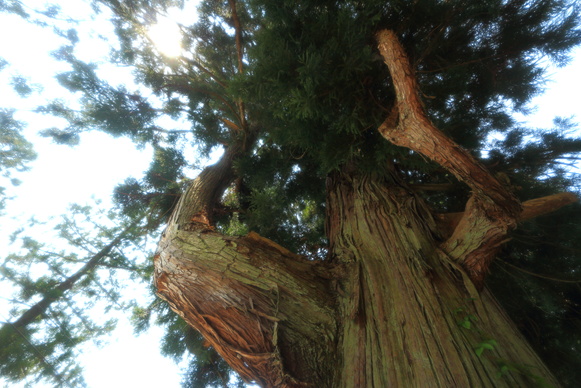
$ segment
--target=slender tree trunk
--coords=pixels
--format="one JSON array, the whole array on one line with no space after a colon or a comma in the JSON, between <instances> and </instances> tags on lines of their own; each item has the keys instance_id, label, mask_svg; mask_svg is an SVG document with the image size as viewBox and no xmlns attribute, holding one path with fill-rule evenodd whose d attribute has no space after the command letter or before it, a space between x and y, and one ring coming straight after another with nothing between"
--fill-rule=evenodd
<instances>
[{"instance_id":1,"label":"slender tree trunk","mask_svg":"<svg viewBox=\"0 0 581 388\"><path fill-rule=\"evenodd\" d=\"M132 229L138 224L137 220L118 235L113 240L94 255L78 270L73 274L58 284L44 297L20 315L18 319L4 325L0 329L2 331L8 331L18 329L26 326L33 322L39 317L46 312L50 305L57 301L81 279L96 269L102 260L114 249L120 244L129 232Z\"/></svg>"}]
</instances>

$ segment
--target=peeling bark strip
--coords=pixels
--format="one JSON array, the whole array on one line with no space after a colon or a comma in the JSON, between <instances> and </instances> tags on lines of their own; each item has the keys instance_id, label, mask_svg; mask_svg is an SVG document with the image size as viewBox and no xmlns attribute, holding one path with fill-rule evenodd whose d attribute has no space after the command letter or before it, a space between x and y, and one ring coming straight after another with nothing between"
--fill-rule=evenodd
<instances>
[{"instance_id":1,"label":"peeling bark strip","mask_svg":"<svg viewBox=\"0 0 581 388\"><path fill-rule=\"evenodd\" d=\"M378 129L383 136L394 144L412 149L433 160L448 170L472 189L473 193L466 206L466 210L450 238L442 245L442 249L452 258L462 264L478 288L482 288L487 270L498 249L505 240L508 232L516 226L516 221L521 212L520 204L516 197L495 178L474 158L466 151L446 136L431 123L424 110L419 96L417 81L406 54L394 31L382 30L377 35L380 52L391 73L396 95L396 102L390 115Z\"/></svg>"},{"instance_id":2,"label":"peeling bark strip","mask_svg":"<svg viewBox=\"0 0 581 388\"><path fill-rule=\"evenodd\" d=\"M246 380L255 381L264 387L303 387L305 381L318 381L331 388L334 376L328 372L333 369L335 353L329 350L336 342L337 322L328 266L306 260L275 243L254 233L241 237L224 236L214 230L212 223L212 214L215 204L233 179L232 163L240 151L230 147L215 165L206 167L190 185L178 203L159 244L154 261L154 280L159 295L168 302L173 310L203 335L207 342Z\"/></svg>"},{"instance_id":3,"label":"peeling bark strip","mask_svg":"<svg viewBox=\"0 0 581 388\"><path fill-rule=\"evenodd\" d=\"M265 387L299 387L305 385L292 376L298 376L309 381L328 381L333 377L329 372L333 356L328 347L336 342L336 322L328 281L318 276L317 265L291 253L277 244L254 233L244 237L227 237L201 226L185 231L173 226L166 231L160 243L160 252L155 258L155 284L159 294L187 322L202 334L208 343L247 381L255 381Z\"/></svg>"}]
</instances>

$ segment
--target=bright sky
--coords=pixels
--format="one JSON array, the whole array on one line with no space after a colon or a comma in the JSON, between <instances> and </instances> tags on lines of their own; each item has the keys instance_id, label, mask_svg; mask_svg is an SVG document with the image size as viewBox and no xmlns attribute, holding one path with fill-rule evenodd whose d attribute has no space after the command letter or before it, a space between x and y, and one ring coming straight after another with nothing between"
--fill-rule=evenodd
<instances>
[{"instance_id":1,"label":"bright sky","mask_svg":"<svg viewBox=\"0 0 581 388\"><path fill-rule=\"evenodd\" d=\"M56 72L66 70L66 66L53 60L48 54L65 42L45 29L33 26L16 16L0 14L0 55L12 65L0 73L0 107L14 107L21 110L16 117L29 123L26 133L33 141L39 158L32 164L32 171L18 176L24 183L10 192L16 198L8 203L7 215L1 218L0 253L8 251L6 236L31 216L41 220L62 215L69 203L92 203L91 196L108 202L112 188L130 176L140 177L150 162L151 149L138 151L128 139L113 139L101 132L83 135L80 145L74 148L52 144L50 140L34 135L38 131L57 124L47 117L33 114L29 110L50 98L68 95L52 77ZM100 349L91 348L81 358L88 384L90 388L133 387L179 387L180 370L173 362L159 355L160 330L156 329L135 339L129 324L123 323L110 339L110 344ZM577 50L576 58L567 68L551 69L551 81L547 84L548 92L534 100L539 112L528 119L534 127L550 127L554 116L573 116L579 112L579 91L581 87L581 50ZM90 20L91 9L85 2L78 0L58 1L58 4L73 18L85 21L79 26L80 46L77 52L82 59L98 61L107 56L109 49L108 43L97 38L96 29L105 36L111 36L111 27L99 20ZM152 39L166 43L159 48L167 55L175 55L180 49L176 39L177 27L169 20L162 20L163 25L152 30ZM32 84L42 85L44 89L24 101L8 89L8 76L17 74L29 77ZM124 70L108 69L107 76L120 82L131 78ZM193 17L193 11L171 14L172 19ZM38 7L44 2L39 0L23 1ZM4 308L0 303L0 312L6 316Z\"/></svg>"},{"instance_id":2,"label":"bright sky","mask_svg":"<svg viewBox=\"0 0 581 388\"><path fill-rule=\"evenodd\" d=\"M29 123L25 133L34 144L38 157L31 165L32 171L17 176L24 182L8 193L16 198L8 202L5 216L0 219L0 252L7 253L7 236L31 217L44 220L64 214L69 203L92 204L94 197L108 203L113 187L130 176L140 177L151 161L151 148L137 151L131 141L122 138L114 139L105 134L96 132L84 134L79 145L73 148L52 144L51 140L34 135L40 130L63 123L44 116L33 114L30 110L52 98L69 96L53 79L55 72L68 70L66 66L50 58L50 53L66 42L46 29L31 25L14 15L0 14L0 56L12 65L0 73L0 107L13 107L19 110L15 118ZM109 344L98 349L89 341L79 362L85 367L85 378L90 388L130 387L180 387L181 369L171 360L160 355L161 329L155 328L136 338L129 323L121 319L118 328L108 340ZM99 20L90 20L91 8L80 0L58 1L65 13L84 22L78 27L81 40L77 53L81 59L98 61L109 53L109 43L97 38L93 30L98 29L101 34L112 36L111 26ZM42 91L24 99L19 98L7 84L12 75L21 75L29 78L31 84L42 85ZM177 29L164 20L167 35L158 29L152 39L168 42L161 49L167 55L175 55L179 45L175 36ZM107 77L114 82L122 82L132 77L126 70L107 69ZM34 7L41 7L43 2L36 0L23 1ZM0 303L1 321L7 316L7 309ZM146 289L136 291L146 293Z\"/></svg>"}]
</instances>

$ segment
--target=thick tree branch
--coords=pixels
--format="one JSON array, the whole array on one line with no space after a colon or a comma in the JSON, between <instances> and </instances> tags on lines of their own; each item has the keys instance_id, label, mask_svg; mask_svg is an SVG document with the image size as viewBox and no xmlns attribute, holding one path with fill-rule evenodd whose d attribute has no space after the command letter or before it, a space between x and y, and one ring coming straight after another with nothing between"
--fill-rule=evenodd
<instances>
[{"instance_id":1,"label":"thick tree branch","mask_svg":"<svg viewBox=\"0 0 581 388\"><path fill-rule=\"evenodd\" d=\"M332 303L330 281L325 278L328 269L294 254L275 243L254 233L241 237L224 236L214 230L212 223L212 215L215 205L233 178L232 162L244 149L242 142L226 151L219 162L206 168L192 183L180 200L161 239L155 259L155 284L160 296L210 343L232 367L248 380L260 377L259 385L276 387L302 386L292 378L294 369L303 370L320 364L311 360L294 358L293 348L297 346L314 349L313 354L321 354L334 339L336 325ZM315 381L327 371L314 369L309 379Z\"/></svg>"},{"instance_id":2,"label":"thick tree branch","mask_svg":"<svg viewBox=\"0 0 581 388\"><path fill-rule=\"evenodd\" d=\"M573 193L560 193L543 197L527 201L523 203L523 210L518 220L519 222L528 220L557 210L564 206L571 204L578 201L577 196Z\"/></svg>"},{"instance_id":3,"label":"thick tree branch","mask_svg":"<svg viewBox=\"0 0 581 388\"><path fill-rule=\"evenodd\" d=\"M159 252L155 257L155 284L159 294L187 322L202 334L207 342L246 380L256 380L261 386L276 387L297 387L303 385L292 377L295 371L311 369L309 380L316 381L329 372L316 367L325 364L329 343L335 340L336 325L331 283L320 275L327 274L327 269L318 264L295 255L277 244L254 233L241 237L228 237L200 226L194 230L176 230L175 225L168 227L159 245ZM298 359L293 351L297 348L311 349L313 353ZM309 357L317 357L316 362Z\"/></svg>"},{"instance_id":4,"label":"thick tree branch","mask_svg":"<svg viewBox=\"0 0 581 388\"><path fill-rule=\"evenodd\" d=\"M329 343L334 343L336 332L335 311L327 266L308 261L273 242L254 233L241 237L225 236L216 232L213 226L213 213L225 190L235 178L233 162L249 150L257 132L244 121L244 105L240 100L242 130L232 136L232 142L216 164L206 167L190 185L179 201L162 236L154 261L155 271L155 284L159 294L224 357L226 361L246 379L257 379L260 385L272 387L304 386L292 377L298 371L310 381L328 380L328 371L319 365L327 365ZM312 349L312 354L296 358L295 347Z\"/></svg>"},{"instance_id":5,"label":"thick tree branch","mask_svg":"<svg viewBox=\"0 0 581 388\"><path fill-rule=\"evenodd\" d=\"M567 205L577 202L579 198L573 193L560 193L526 201L521 204L523 209L517 221L520 223L539 216L541 216L553 212ZM459 212L457 213L449 213L441 214L437 217L441 220L441 226L445 229L444 233L444 237L449 237L458 225L464 214L464 212Z\"/></svg>"},{"instance_id":6,"label":"thick tree branch","mask_svg":"<svg viewBox=\"0 0 581 388\"><path fill-rule=\"evenodd\" d=\"M193 222L204 224L209 227L213 224L213 211L222 195L234 178L233 166L233 161L238 155L238 151L229 146L218 162L213 165L207 167L194 179L178 202L168 223L168 227L175 223L180 228L184 227Z\"/></svg>"},{"instance_id":7,"label":"thick tree branch","mask_svg":"<svg viewBox=\"0 0 581 388\"><path fill-rule=\"evenodd\" d=\"M513 193L491 174L468 152L455 143L435 127L428 118L420 99L419 89L415 75L404 50L393 31L383 30L377 34L380 52L390 71L396 95L396 102L390 114L379 128L380 133L392 143L409 148L429 158L448 170L472 189L472 195L467 203L465 212L447 216L449 229L444 231L444 235L449 238L440 246L451 258L461 263L476 286L481 288L488 268L498 249L507 239L508 232L515 227L518 222L555 210L560 207L576 201L576 197L568 192L525 202L524 210Z\"/></svg>"},{"instance_id":8,"label":"thick tree branch","mask_svg":"<svg viewBox=\"0 0 581 388\"><path fill-rule=\"evenodd\" d=\"M478 194L488 197L496 204L506 211L515 214L518 209L516 198L471 155L445 135L432 124L425 113L418 91L417 81L406 54L397 37L393 31L383 30L377 34L380 51L390 71L396 94L396 115L392 113L379 128L380 133L394 144L412 149L433 160L450 171L460 180L464 182Z\"/></svg>"},{"instance_id":9,"label":"thick tree branch","mask_svg":"<svg viewBox=\"0 0 581 388\"><path fill-rule=\"evenodd\" d=\"M452 258L462 264L475 284L481 288L488 267L498 248L506 239L507 232L515 227L521 208L518 199L493 176L471 155L436 128L427 117L418 92L417 80L404 49L393 31L383 30L377 34L380 52L390 71L396 95L396 102L391 114L379 128L380 133L392 143L409 148L427 157L441 165L470 187L473 193L466 206L466 211L451 236L441 247Z\"/></svg>"}]
</instances>

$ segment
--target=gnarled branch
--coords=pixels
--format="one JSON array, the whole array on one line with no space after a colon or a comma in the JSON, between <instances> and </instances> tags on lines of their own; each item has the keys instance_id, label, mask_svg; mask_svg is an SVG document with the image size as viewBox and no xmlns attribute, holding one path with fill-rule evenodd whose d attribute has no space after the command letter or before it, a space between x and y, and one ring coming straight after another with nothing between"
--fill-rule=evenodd
<instances>
[{"instance_id":1,"label":"gnarled branch","mask_svg":"<svg viewBox=\"0 0 581 388\"><path fill-rule=\"evenodd\" d=\"M574 203L578 201L576 194L568 192L564 193L560 193L534 199L523 202L522 205L523 210L518 218L518 222L520 223L536 217L544 215L555 211L567 205ZM456 213L448 213L437 215L441 222L441 226L445 228L444 235L445 237L449 237L456 228L459 222L463 216L465 212L458 212Z\"/></svg>"},{"instance_id":2,"label":"gnarled branch","mask_svg":"<svg viewBox=\"0 0 581 388\"><path fill-rule=\"evenodd\" d=\"M472 189L472 195L467 203L465 212L454 220L455 227L447 240L442 244L442 248L451 258L461 263L477 287L482 287L486 272L499 247L506 241L508 232L515 227L518 220L538 213L552 207L555 202L538 200L545 204L532 203L523 211L517 198L467 151L454 142L434 126L427 116L421 101L416 77L404 49L393 31L383 30L377 34L378 46L391 75L396 95L396 101L390 114L378 129L383 136L394 144L409 148L429 158L444 167Z\"/></svg>"},{"instance_id":3,"label":"gnarled branch","mask_svg":"<svg viewBox=\"0 0 581 388\"><path fill-rule=\"evenodd\" d=\"M292 378L295 367L299 370L319 365L311 360L292 359L292 347L311 348L314 356L321 354L334 339L336 328L331 292L330 281L320 275L319 265L294 254L270 240L253 233L243 237L225 236L215 231L212 225L213 207L233 178L232 162L245 146L240 143L236 149L228 149L219 162L204 169L181 198L162 236L154 262L154 279L158 294L211 344L230 365L246 379L262 378L257 382L264 386L281 387L302 386ZM326 372L315 368L310 371L312 381ZM283 365L282 359L290 359L289 364Z\"/></svg>"}]
</instances>

